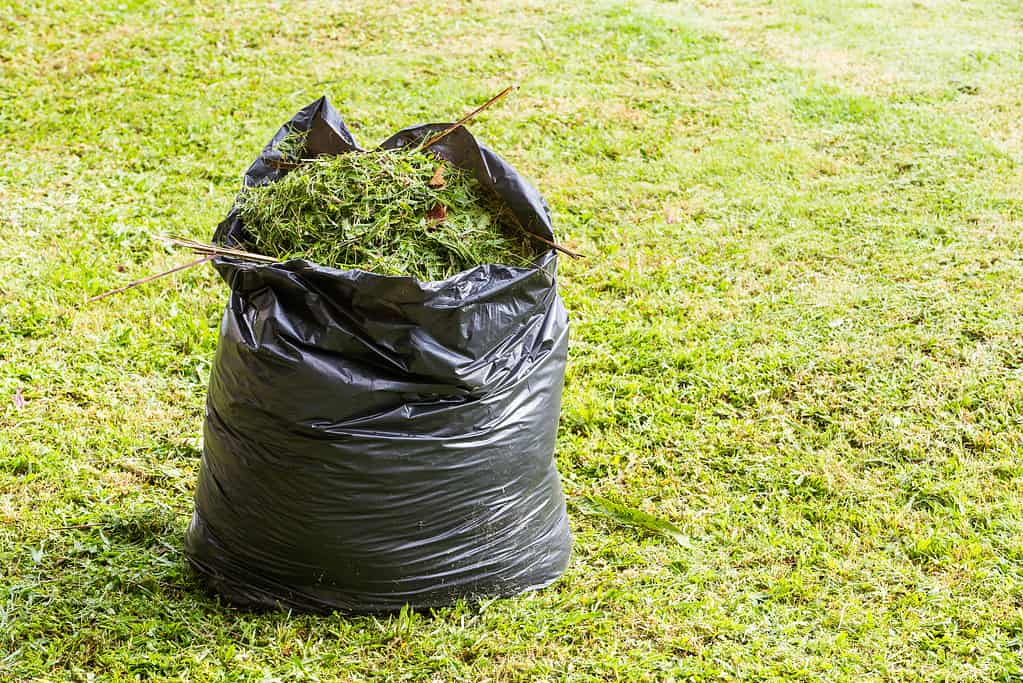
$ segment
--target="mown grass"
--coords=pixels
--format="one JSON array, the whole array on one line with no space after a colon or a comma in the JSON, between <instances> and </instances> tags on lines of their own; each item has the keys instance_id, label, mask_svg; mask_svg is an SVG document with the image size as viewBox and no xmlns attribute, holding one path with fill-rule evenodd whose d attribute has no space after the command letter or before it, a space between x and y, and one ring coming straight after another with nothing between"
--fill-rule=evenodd
<instances>
[{"instance_id":1,"label":"mown grass","mask_svg":"<svg viewBox=\"0 0 1023 683\"><path fill-rule=\"evenodd\" d=\"M1017 3L756 1L545 3L362 3L348 10L317 2L277 4L16 3L0 8L0 460L0 680L560 680L1019 680L1023 675L1023 469L1021 451L1023 152L1018 103L1023 82L1022 15ZM205 384L226 289L208 269L85 307L84 297L188 258L161 250L152 232L207 238L232 201L241 172L280 123L319 94L330 94L364 144L379 141L404 124L455 117L511 81L522 89L472 129L538 184L553 207L560 240L590 256L561 266L561 286L575 323L557 459L576 502L590 495L667 518L685 533L685 543L618 526L574 503L575 559L563 580L549 590L511 600L378 618L315 617L237 612L206 593L180 554L197 464Z\"/></svg>"},{"instance_id":2,"label":"mown grass","mask_svg":"<svg viewBox=\"0 0 1023 683\"><path fill-rule=\"evenodd\" d=\"M274 183L244 189L235 204L251 250L283 261L299 257L328 268L355 268L388 275L412 276L422 281L443 280L480 264L530 265L538 251L523 228L516 225L513 213L494 191L482 187L470 172L447 164L434 155L406 150L369 151L300 160L299 165Z\"/></svg>"}]
</instances>

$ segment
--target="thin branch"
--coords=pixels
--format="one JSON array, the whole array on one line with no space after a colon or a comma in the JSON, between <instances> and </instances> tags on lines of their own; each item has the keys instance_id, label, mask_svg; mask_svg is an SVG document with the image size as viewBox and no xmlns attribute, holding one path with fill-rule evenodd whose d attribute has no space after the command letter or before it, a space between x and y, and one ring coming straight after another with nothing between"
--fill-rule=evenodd
<instances>
[{"instance_id":1,"label":"thin branch","mask_svg":"<svg viewBox=\"0 0 1023 683\"><path fill-rule=\"evenodd\" d=\"M499 101L516 88L514 85L507 87L499 93L483 104L464 116L455 123L446 129L428 138L418 147L416 151L421 151L435 144L452 132L466 123L483 111Z\"/></svg>"},{"instance_id":2,"label":"thin branch","mask_svg":"<svg viewBox=\"0 0 1023 683\"><path fill-rule=\"evenodd\" d=\"M279 169L289 169L296 168L305 164L316 161L323 157L300 158L296 161L292 161L269 159L263 156L262 160L269 165Z\"/></svg>"},{"instance_id":3,"label":"thin branch","mask_svg":"<svg viewBox=\"0 0 1023 683\"><path fill-rule=\"evenodd\" d=\"M131 282L121 287L106 292L88 299L86 303L93 303L107 297L147 283L174 273L194 267L212 259L214 255L209 255L191 262Z\"/></svg>"},{"instance_id":4,"label":"thin branch","mask_svg":"<svg viewBox=\"0 0 1023 683\"><path fill-rule=\"evenodd\" d=\"M516 227L528 236L550 246L556 250L561 252L575 259L585 258L585 255L573 251L556 243L526 229L515 214L511 213L510 215Z\"/></svg>"},{"instance_id":5,"label":"thin branch","mask_svg":"<svg viewBox=\"0 0 1023 683\"><path fill-rule=\"evenodd\" d=\"M269 165L274 167L278 169L286 169L297 168L302 164L299 162L292 162L280 160L268 159L264 158L263 161Z\"/></svg>"},{"instance_id":6,"label":"thin branch","mask_svg":"<svg viewBox=\"0 0 1023 683\"><path fill-rule=\"evenodd\" d=\"M575 259L585 258L585 255L573 251L565 247L543 237L524 229L522 230L529 236L544 243L561 252Z\"/></svg>"},{"instance_id":7,"label":"thin branch","mask_svg":"<svg viewBox=\"0 0 1023 683\"><path fill-rule=\"evenodd\" d=\"M265 263L276 263L280 260L268 256L231 248L214 245L187 239L169 237L161 239L167 244L188 249L196 253L206 254L211 257L220 256L229 256L241 259Z\"/></svg>"}]
</instances>

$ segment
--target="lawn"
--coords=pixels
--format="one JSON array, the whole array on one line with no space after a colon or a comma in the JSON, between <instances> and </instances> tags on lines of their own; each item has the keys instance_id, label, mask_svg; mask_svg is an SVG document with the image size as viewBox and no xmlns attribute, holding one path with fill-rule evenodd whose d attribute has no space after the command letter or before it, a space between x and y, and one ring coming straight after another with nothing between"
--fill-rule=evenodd
<instances>
[{"instance_id":1,"label":"lawn","mask_svg":"<svg viewBox=\"0 0 1023 683\"><path fill-rule=\"evenodd\" d=\"M0 680L380 681L916 681L1023 681L1023 11L1018 2L747 0L547 2L173 3L12 1L0 7L0 673ZM554 587L518 598L374 618L237 611L208 593L181 553L200 456L204 395L227 288L208 266L86 306L84 298L192 258L153 241L161 233L207 240L232 201L244 169L276 128L302 106L327 93L365 145L408 124L455 118L513 81L521 89L470 127L536 184L551 204L559 239L588 258L562 261L560 284L574 327L556 459L566 480L575 544L570 570ZM669 520L684 531L681 542L620 525L582 503L597 495Z\"/></svg>"}]
</instances>

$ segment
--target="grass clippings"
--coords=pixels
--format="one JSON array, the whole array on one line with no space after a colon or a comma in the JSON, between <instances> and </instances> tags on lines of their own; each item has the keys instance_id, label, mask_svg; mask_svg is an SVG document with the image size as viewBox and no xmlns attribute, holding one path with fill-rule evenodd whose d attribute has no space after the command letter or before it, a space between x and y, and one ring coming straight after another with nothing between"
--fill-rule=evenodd
<instances>
[{"instance_id":1,"label":"grass clippings","mask_svg":"<svg viewBox=\"0 0 1023 683\"><path fill-rule=\"evenodd\" d=\"M491 263L518 266L528 265L537 253L532 241L517 224L504 200L480 184L470 172L450 165L427 151L400 149L348 153L304 160L274 183L246 189L238 196L238 213L250 238L245 248L283 260L303 258L328 267L343 269L355 268L386 275L410 276L424 281L442 280L474 266ZM284 144L289 152L295 147L288 136Z\"/></svg>"}]
</instances>

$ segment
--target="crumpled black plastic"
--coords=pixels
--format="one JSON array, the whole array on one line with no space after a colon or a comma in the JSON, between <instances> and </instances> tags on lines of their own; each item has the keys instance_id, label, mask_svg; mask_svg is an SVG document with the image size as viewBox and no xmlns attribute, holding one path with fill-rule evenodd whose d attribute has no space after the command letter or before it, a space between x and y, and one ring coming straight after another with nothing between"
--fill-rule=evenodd
<instances>
[{"instance_id":1,"label":"crumpled black plastic","mask_svg":"<svg viewBox=\"0 0 1023 683\"><path fill-rule=\"evenodd\" d=\"M510 595L549 585L566 569L572 543L560 481L553 457L567 353L568 316L556 289L554 250L538 257L533 268L483 264L438 283L325 267L299 259L265 266L224 256L213 263L231 289L211 375L206 412L204 450L185 553L214 589L235 604L312 611L376 612L447 605L457 600ZM512 206L524 228L553 241L549 210L540 195L505 162L460 127L431 149L459 166L474 170L481 183L496 190ZM271 182L284 173L273 145L291 130L308 131L306 155L337 154L359 149L337 112L321 97L284 125L245 174L247 186ZM381 144L384 148L416 143L447 125L432 124L404 129ZM214 234L215 243L243 244L245 228L233 209Z\"/></svg>"}]
</instances>

